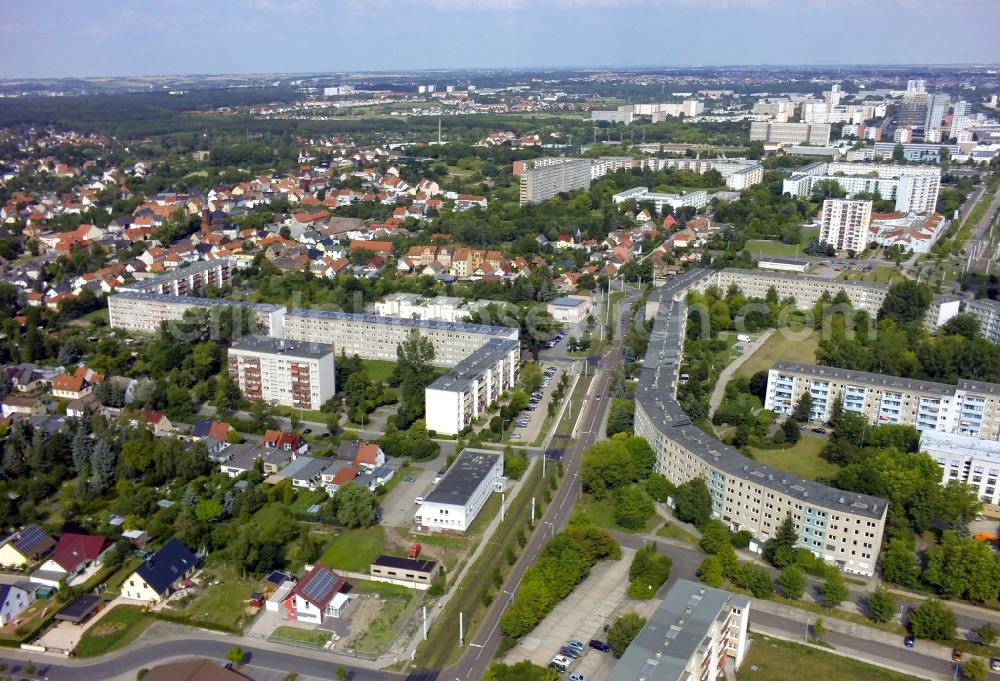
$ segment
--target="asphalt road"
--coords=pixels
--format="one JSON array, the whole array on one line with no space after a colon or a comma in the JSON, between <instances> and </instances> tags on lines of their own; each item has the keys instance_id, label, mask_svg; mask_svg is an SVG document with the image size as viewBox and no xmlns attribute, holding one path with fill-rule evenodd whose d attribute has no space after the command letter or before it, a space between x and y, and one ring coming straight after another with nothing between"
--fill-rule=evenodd
<instances>
[{"instance_id":1,"label":"asphalt road","mask_svg":"<svg viewBox=\"0 0 1000 681\"><path fill-rule=\"evenodd\" d=\"M125 655L96 662L87 666L50 665L38 657L32 660L38 676L53 681L102 681L120 675L131 673L140 668L149 668L171 658L193 657L223 660L233 644L221 641L192 638L135 646ZM284 672L294 671L300 674L333 680L337 665L332 661L299 656L295 654L249 648L247 663L253 666ZM344 666L350 672L352 681L385 681L391 679L397 681L403 677L374 670ZM6 660L8 672L16 672L23 668L24 662L19 660Z\"/></svg>"}]
</instances>

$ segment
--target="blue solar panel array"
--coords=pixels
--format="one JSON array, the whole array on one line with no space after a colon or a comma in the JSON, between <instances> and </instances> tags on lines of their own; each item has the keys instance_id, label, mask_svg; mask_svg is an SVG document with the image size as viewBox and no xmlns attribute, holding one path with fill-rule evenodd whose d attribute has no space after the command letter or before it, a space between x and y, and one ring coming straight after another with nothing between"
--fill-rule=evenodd
<instances>
[{"instance_id":1,"label":"blue solar panel array","mask_svg":"<svg viewBox=\"0 0 1000 681\"><path fill-rule=\"evenodd\" d=\"M47 541L49 541L49 537L36 525L31 525L20 532L18 539L14 543L15 547L23 554L30 554Z\"/></svg>"},{"instance_id":2,"label":"blue solar panel array","mask_svg":"<svg viewBox=\"0 0 1000 681\"><path fill-rule=\"evenodd\" d=\"M304 586L301 591L302 595L311 601L316 602L321 602L325 601L337 583L337 579L333 572L328 570L319 570L313 576L309 583Z\"/></svg>"}]
</instances>

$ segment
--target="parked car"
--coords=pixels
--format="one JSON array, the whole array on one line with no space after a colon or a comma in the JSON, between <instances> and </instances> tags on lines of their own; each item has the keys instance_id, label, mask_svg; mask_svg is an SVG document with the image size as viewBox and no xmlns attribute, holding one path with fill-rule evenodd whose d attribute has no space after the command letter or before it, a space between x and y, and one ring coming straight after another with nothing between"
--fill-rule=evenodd
<instances>
[{"instance_id":1,"label":"parked car","mask_svg":"<svg viewBox=\"0 0 1000 681\"><path fill-rule=\"evenodd\" d=\"M957 648L953 648L952 655L952 662L957 663L961 662L963 654L961 650Z\"/></svg>"},{"instance_id":2,"label":"parked car","mask_svg":"<svg viewBox=\"0 0 1000 681\"><path fill-rule=\"evenodd\" d=\"M571 661L569 658L561 655L556 655L549 664L549 667L554 668L561 673L566 672Z\"/></svg>"},{"instance_id":3,"label":"parked car","mask_svg":"<svg viewBox=\"0 0 1000 681\"><path fill-rule=\"evenodd\" d=\"M405 476L402 479L403 482L413 482L414 480L415 479L411 476L407 476L409 475Z\"/></svg>"},{"instance_id":4,"label":"parked car","mask_svg":"<svg viewBox=\"0 0 1000 681\"><path fill-rule=\"evenodd\" d=\"M581 652L585 650L586 646L581 642L574 639L567 642L567 647L570 647Z\"/></svg>"},{"instance_id":5,"label":"parked car","mask_svg":"<svg viewBox=\"0 0 1000 681\"><path fill-rule=\"evenodd\" d=\"M512 440L519 440L522 438L521 434L517 433L515 433L510 436L511 441Z\"/></svg>"},{"instance_id":6,"label":"parked car","mask_svg":"<svg viewBox=\"0 0 1000 681\"><path fill-rule=\"evenodd\" d=\"M915 636L911 634L912 635L907 635L904 639L904 645L909 648L913 648L915 645L915 640L916 642Z\"/></svg>"},{"instance_id":7,"label":"parked car","mask_svg":"<svg viewBox=\"0 0 1000 681\"><path fill-rule=\"evenodd\" d=\"M1000 658L995 657L991 658L990 666L990 670L1000 672Z\"/></svg>"},{"instance_id":8,"label":"parked car","mask_svg":"<svg viewBox=\"0 0 1000 681\"><path fill-rule=\"evenodd\" d=\"M569 681L586 681L586 677L578 672L571 672L569 676Z\"/></svg>"},{"instance_id":9,"label":"parked car","mask_svg":"<svg viewBox=\"0 0 1000 681\"><path fill-rule=\"evenodd\" d=\"M826 429L821 427L816 427L811 429L813 433L822 434L826 434Z\"/></svg>"},{"instance_id":10,"label":"parked car","mask_svg":"<svg viewBox=\"0 0 1000 681\"><path fill-rule=\"evenodd\" d=\"M415 498L415 503L418 504L418 505L423 503L424 499L422 496L419 496Z\"/></svg>"},{"instance_id":11,"label":"parked car","mask_svg":"<svg viewBox=\"0 0 1000 681\"><path fill-rule=\"evenodd\" d=\"M580 657L580 652L568 646L564 646L559 650L559 654L565 656L569 658L575 659Z\"/></svg>"},{"instance_id":12,"label":"parked car","mask_svg":"<svg viewBox=\"0 0 1000 681\"><path fill-rule=\"evenodd\" d=\"M605 642L600 640L595 639L589 641L589 646L601 652L608 652L612 649L609 644Z\"/></svg>"}]
</instances>

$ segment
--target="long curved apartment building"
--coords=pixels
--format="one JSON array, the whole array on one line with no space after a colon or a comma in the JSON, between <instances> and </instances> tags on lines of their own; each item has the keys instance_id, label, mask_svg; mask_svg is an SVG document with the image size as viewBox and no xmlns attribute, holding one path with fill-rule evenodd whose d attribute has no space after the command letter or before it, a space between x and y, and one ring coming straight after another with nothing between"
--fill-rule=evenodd
<instances>
[{"instance_id":1,"label":"long curved apartment building","mask_svg":"<svg viewBox=\"0 0 1000 681\"><path fill-rule=\"evenodd\" d=\"M848 573L873 575L881 546L888 502L877 497L841 491L756 462L696 428L675 399L688 313L684 298L688 290L701 290L728 279L740 285L734 270L724 277L706 270L692 270L674 278L651 294L647 311L654 311L654 323L636 393L635 432L648 440L656 453L656 470L676 485L702 476L712 496L713 514L735 531L749 530L761 544L773 536L789 511L794 520L799 539L797 545ZM773 279L782 279L781 275L767 274Z\"/></svg>"}]
</instances>

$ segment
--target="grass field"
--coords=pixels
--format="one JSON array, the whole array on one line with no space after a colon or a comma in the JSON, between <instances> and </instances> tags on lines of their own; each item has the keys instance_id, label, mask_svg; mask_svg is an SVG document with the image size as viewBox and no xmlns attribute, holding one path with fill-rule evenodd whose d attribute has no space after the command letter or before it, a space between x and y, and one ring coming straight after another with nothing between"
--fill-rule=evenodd
<instances>
[{"instance_id":1,"label":"grass field","mask_svg":"<svg viewBox=\"0 0 1000 681\"><path fill-rule=\"evenodd\" d=\"M330 632L286 626L279 626L271 633L271 638L280 641L287 641L307 644L315 647L320 648L328 642L331 636Z\"/></svg>"},{"instance_id":2,"label":"grass field","mask_svg":"<svg viewBox=\"0 0 1000 681\"><path fill-rule=\"evenodd\" d=\"M815 480L819 477L829 477L834 475L839 471L839 467L821 458L820 453L825 444L825 440L807 435L803 435L800 441L792 448L780 450L750 449L755 459L762 463L807 479Z\"/></svg>"},{"instance_id":3,"label":"grass field","mask_svg":"<svg viewBox=\"0 0 1000 681\"><path fill-rule=\"evenodd\" d=\"M877 266L870 272L845 271L838 274L837 279L844 280L888 283L891 281L898 281L903 278L900 271L890 266Z\"/></svg>"},{"instance_id":4,"label":"grass field","mask_svg":"<svg viewBox=\"0 0 1000 681\"><path fill-rule=\"evenodd\" d=\"M361 572L367 572L372 561L385 550L386 538L384 528L380 524L372 527L344 530L334 539L324 551L319 561L330 568Z\"/></svg>"},{"instance_id":5,"label":"grass field","mask_svg":"<svg viewBox=\"0 0 1000 681\"><path fill-rule=\"evenodd\" d=\"M804 229L802 232L802 237L799 244L785 244L779 241L769 240L748 240L745 247L752 257L757 257L761 255L767 256L794 257L797 255L804 255L803 248L808 245L811 239L818 235L818 229Z\"/></svg>"},{"instance_id":6,"label":"grass field","mask_svg":"<svg viewBox=\"0 0 1000 681\"><path fill-rule=\"evenodd\" d=\"M235 569L228 565L219 563L206 568L202 578L207 585L181 613L190 618L191 624L195 625L199 622L221 625L241 630L249 623L250 616L246 611L246 604L251 594L259 588L258 580L251 578L245 578Z\"/></svg>"},{"instance_id":7,"label":"grass field","mask_svg":"<svg viewBox=\"0 0 1000 681\"><path fill-rule=\"evenodd\" d=\"M370 380L376 383L385 383L396 367L396 362L377 360L362 360L362 365Z\"/></svg>"},{"instance_id":8,"label":"grass field","mask_svg":"<svg viewBox=\"0 0 1000 681\"><path fill-rule=\"evenodd\" d=\"M655 515L650 517L643 528L635 529L629 529L622 527L615 521L614 502L610 496L600 500L595 499L591 494L582 494L576 505L576 510L585 512L591 518L595 525L603 528L632 533L643 533L651 531L658 521Z\"/></svg>"},{"instance_id":9,"label":"grass field","mask_svg":"<svg viewBox=\"0 0 1000 681\"><path fill-rule=\"evenodd\" d=\"M76 648L76 655L82 658L99 656L120 648L135 640L145 629L152 620L142 612L140 607L120 605L105 615L84 634Z\"/></svg>"},{"instance_id":10,"label":"grass field","mask_svg":"<svg viewBox=\"0 0 1000 681\"><path fill-rule=\"evenodd\" d=\"M125 561L116 573L109 578L106 583L106 595L118 595L122 584L127 577L143 562L138 557L132 557Z\"/></svg>"},{"instance_id":11,"label":"grass field","mask_svg":"<svg viewBox=\"0 0 1000 681\"><path fill-rule=\"evenodd\" d=\"M290 507L294 512L305 512L312 506L316 504L321 504L330 499L328 494L322 490L312 491L299 489L293 502Z\"/></svg>"},{"instance_id":12,"label":"grass field","mask_svg":"<svg viewBox=\"0 0 1000 681\"><path fill-rule=\"evenodd\" d=\"M699 544L699 539L694 535L682 529L679 523L674 523L669 521L657 530L656 534L664 538L676 540L695 545Z\"/></svg>"},{"instance_id":13,"label":"grass field","mask_svg":"<svg viewBox=\"0 0 1000 681\"><path fill-rule=\"evenodd\" d=\"M815 363L816 351L821 336L814 330L791 326L786 329L778 329L762 344L758 342L752 343L747 347L747 351L753 354L735 371L735 377L744 376L748 378L758 371L770 369L773 364L780 359L802 362L809 364Z\"/></svg>"},{"instance_id":14,"label":"grass field","mask_svg":"<svg viewBox=\"0 0 1000 681\"><path fill-rule=\"evenodd\" d=\"M915 677L884 669L847 657L840 656L814 648L754 634L752 644L737 675L738 681L799 681L803 676L803 670L808 670L809 677L826 681L855 681L862 678L868 681L915 681Z\"/></svg>"}]
</instances>

